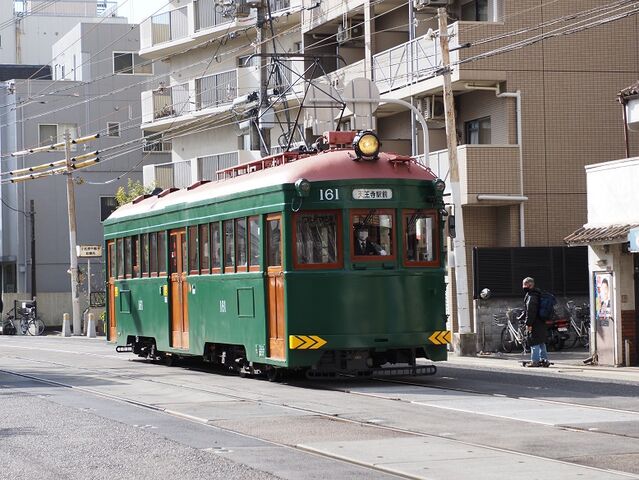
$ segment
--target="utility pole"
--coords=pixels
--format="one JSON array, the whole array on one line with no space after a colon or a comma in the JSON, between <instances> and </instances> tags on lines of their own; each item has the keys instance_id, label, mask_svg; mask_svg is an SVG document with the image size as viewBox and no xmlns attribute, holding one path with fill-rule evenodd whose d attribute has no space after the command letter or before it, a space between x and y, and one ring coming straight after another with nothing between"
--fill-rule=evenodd
<instances>
[{"instance_id":1,"label":"utility pole","mask_svg":"<svg viewBox=\"0 0 639 480\"><path fill-rule=\"evenodd\" d=\"M65 173L66 177L67 197L69 228L70 270L71 280L72 312L73 336L81 335L81 327L80 308L78 292L78 264L76 246L77 242L76 237L77 228L76 224L75 197L74 185L72 172L73 168L71 157L71 139L69 130L67 129L64 134L65 151L66 169Z\"/></svg>"},{"instance_id":2,"label":"utility pole","mask_svg":"<svg viewBox=\"0 0 639 480\"><path fill-rule=\"evenodd\" d=\"M270 155L270 127L266 126L270 123L270 117L275 114L273 108L269 109L268 96L268 84L269 76L267 73L267 39L266 15L268 8L264 3L270 0L258 0L250 5L256 5L257 16L256 21L256 54L259 58L259 68L258 75L260 88L259 93L259 104L255 128L256 139L252 143L255 150L255 143L259 142L259 148L263 157Z\"/></svg>"},{"instance_id":3,"label":"utility pole","mask_svg":"<svg viewBox=\"0 0 639 480\"><path fill-rule=\"evenodd\" d=\"M447 8L438 8L439 35L444 71L443 91L444 95L446 130L447 137L451 190L454 207L456 235L453 241L455 263L456 297L457 316L458 320L457 344L462 353L474 354L476 349L474 336L471 331L467 271L466 248L465 242L459 170L457 154L457 147L456 124L453 94L451 84L451 72L447 18Z\"/></svg>"},{"instance_id":4,"label":"utility pole","mask_svg":"<svg viewBox=\"0 0 639 480\"><path fill-rule=\"evenodd\" d=\"M35 299L37 295L36 278L36 252L35 229L35 212L34 201L32 198L30 201L30 211L29 213L31 225L31 293L32 299L36 300Z\"/></svg>"}]
</instances>

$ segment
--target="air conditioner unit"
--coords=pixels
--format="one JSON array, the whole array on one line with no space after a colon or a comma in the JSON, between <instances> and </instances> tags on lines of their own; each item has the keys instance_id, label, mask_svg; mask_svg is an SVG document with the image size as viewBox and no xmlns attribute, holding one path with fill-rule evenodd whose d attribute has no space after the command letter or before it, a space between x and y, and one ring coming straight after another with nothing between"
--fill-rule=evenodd
<instances>
[{"instance_id":1,"label":"air conditioner unit","mask_svg":"<svg viewBox=\"0 0 639 480\"><path fill-rule=\"evenodd\" d=\"M444 103L442 99L433 95L433 96L424 97L417 107L420 108L422 114L426 120L445 120L445 108Z\"/></svg>"},{"instance_id":2,"label":"air conditioner unit","mask_svg":"<svg viewBox=\"0 0 639 480\"><path fill-rule=\"evenodd\" d=\"M436 7L445 7L451 4L451 0L414 0L414 7L419 10L424 8L431 7L435 8Z\"/></svg>"}]
</instances>

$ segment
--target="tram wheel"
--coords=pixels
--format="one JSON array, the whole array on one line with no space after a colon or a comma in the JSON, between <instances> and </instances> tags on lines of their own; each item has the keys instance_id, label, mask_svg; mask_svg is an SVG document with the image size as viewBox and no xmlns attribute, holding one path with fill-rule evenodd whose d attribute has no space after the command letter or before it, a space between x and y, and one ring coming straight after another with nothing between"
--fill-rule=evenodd
<instances>
[{"instance_id":1,"label":"tram wheel","mask_svg":"<svg viewBox=\"0 0 639 480\"><path fill-rule=\"evenodd\" d=\"M266 371L266 376L268 381L271 382L278 382L281 380L282 376L280 369L279 369L272 367Z\"/></svg>"}]
</instances>

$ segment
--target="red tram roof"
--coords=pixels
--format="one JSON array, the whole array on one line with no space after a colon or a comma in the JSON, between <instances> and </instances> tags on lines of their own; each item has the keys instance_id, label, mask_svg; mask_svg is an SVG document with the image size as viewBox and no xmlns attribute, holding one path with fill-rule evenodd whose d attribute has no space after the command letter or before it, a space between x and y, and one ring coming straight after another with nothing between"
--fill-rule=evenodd
<instances>
[{"instance_id":1,"label":"red tram roof","mask_svg":"<svg viewBox=\"0 0 639 480\"><path fill-rule=\"evenodd\" d=\"M243 167L259 163L261 167L248 173L217 181L202 184L196 188L178 190L164 196L152 196L125 205L117 209L109 218L111 220L154 211L160 211L173 205L203 201L277 185L290 184L301 178L305 178L311 182L338 180L399 179L422 180L431 181L437 178L431 170L416 163L410 157L387 153L380 153L378 161L354 161L355 156L354 151L350 150L331 150L314 155L286 153L280 156L269 157L249 164L243 164L217 172L223 174L231 170L240 171Z\"/></svg>"}]
</instances>

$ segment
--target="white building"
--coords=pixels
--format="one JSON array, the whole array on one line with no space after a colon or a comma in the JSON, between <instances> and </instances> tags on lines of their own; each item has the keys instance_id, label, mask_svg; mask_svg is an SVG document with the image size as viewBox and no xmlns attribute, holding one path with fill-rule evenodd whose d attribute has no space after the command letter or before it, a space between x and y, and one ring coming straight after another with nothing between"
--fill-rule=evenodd
<instances>
[{"instance_id":1,"label":"white building","mask_svg":"<svg viewBox=\"0 0 639 480\"><path fill-rule=\"evenodd\" d=\"M79 22L92 23L116 23L127 24L127 19L123 17L115 17L116 2L103 0L65 0L52 2L48 0L0 0L0 24L2 28L0 32L0 64L17 64L40 65L50 64L51 58L51 46L60 39Z\"/></svg>"}]
</instances>

